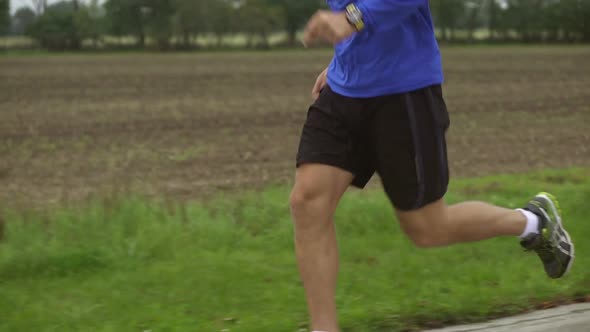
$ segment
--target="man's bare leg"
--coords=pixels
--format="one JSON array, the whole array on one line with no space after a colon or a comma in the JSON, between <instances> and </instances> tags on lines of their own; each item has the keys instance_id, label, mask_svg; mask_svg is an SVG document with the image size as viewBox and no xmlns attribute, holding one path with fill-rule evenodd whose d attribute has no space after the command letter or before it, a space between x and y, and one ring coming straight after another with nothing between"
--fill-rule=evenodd
<instances>
[{"instance_id":1,"label":"man's bare leg","mask_svg":"<svg viewBox=\"0 0 590 332\"><path fill-rule=\"evenodd\" d=\"M311 318L312 330L334 332L339 332L336 309L335 296L338 268L338 252L335 228L333 216L339 201L353 179L353 175L341 169L329 166L316 164L307 164L298 168L295 182L290 201L295 230L295 236L296 254L300 272L306 292L308 306Z\"/></svg>"},{"instance_id":2,"label":"man's bare leg","mask_svg":"<svg viewBox=\"0 0 590 332\"><path fill-rule=\"evenodd\" d=\"M526 228L527 218L519 211L498 207L482 202L468 202L447 206L442 199L415 211L396 211L402 228L418 247L431 247L444 246L459 243L478 241L501 236L520 236Z\"/></svg>"}]
</instances>

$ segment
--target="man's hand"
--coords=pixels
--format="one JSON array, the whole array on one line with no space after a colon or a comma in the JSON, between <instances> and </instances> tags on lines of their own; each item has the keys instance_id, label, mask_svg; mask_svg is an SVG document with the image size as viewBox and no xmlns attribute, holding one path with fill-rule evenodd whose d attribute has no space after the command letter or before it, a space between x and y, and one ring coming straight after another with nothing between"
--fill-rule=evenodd
<instances>
[{"instance_id":1,"label":"man's hand","mask_svg":"<svg viewBox=\"0 0 590 332\"><path fill-rule=\"evenodd\" d=\"M312 90L312 97L314 100L318 98L322 89L324 88L327 82L327 76L328 68L327 68L321 73L320 73L318 77Z\"/></svg>"},{"instance_id":2,"label":"man's hand","mask_svg":"<svg viewBox=\"0 0 590 332\"><path fill-rule=\"evenodd\" d=\"M348 22L345 12L335 12L324 10L319 10L309 21L305 29L303 40L304 46L309 47L314 43L320 41L324 41L336 44L348 38L356 32L355 28Z\"/></svg>"}]
</instances>

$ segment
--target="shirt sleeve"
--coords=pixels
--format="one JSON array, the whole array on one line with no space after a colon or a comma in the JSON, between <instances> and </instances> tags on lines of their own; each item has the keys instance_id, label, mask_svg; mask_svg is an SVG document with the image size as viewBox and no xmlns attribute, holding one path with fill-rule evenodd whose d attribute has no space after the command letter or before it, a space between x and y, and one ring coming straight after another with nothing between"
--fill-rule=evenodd
<instances>
[{"instance_id":1,"label":"shirt sleeve","mask_svg":"<svg viewBox=\"0 0 590 332\"><path fill-rule=\"evenodd\" d=\"M425 2L422 0L359 0L356 4L363 15L363 19L368 29L376 31L387 30L394 28L410 15L418 10L418 8Z\"/></svg>"}]
</instances>

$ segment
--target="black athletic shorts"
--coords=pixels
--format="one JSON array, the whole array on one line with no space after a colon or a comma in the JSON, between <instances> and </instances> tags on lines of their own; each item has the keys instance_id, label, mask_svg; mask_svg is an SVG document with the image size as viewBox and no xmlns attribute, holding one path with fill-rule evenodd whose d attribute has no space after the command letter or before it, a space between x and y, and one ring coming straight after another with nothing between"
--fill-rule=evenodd
<instances>
[{"instance_id":1,"label":"black athletic shorts","mask_svg":"<svg viewBox=\"0 0 590 332\"><path fill-rule=\"evenodd\" d=\"M302 132L297 159L297 167L303 164L314 163L334 166L350 172L356 176L351 184L362 189L376 171L379 175L388 197L396 208L405 211L414 210L441 199L447 191L449 176L445 135L450 123L446 106L443 98L441 86L437 85L411 92L370 98L353 98L339 95L326 86L309 110Z\"/></svg>"}]
</instances>

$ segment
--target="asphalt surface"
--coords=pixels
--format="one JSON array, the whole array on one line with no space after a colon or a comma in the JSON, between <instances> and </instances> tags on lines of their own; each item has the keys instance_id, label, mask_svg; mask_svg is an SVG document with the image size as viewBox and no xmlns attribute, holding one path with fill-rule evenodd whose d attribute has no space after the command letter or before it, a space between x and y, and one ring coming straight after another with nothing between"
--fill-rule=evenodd
<instances>
[{"instance_id":1,"label":"asphalt surface","mask_svg":"<svg viewBox=\"0 0 590 332\"><path fill-rule=\"evenodd\" d=\"M426 331L427 332L590 332L590 303L577 304L565 306L502 319L492 321L480 324L466 325Z\"/></svg>"}]
</instances>

